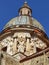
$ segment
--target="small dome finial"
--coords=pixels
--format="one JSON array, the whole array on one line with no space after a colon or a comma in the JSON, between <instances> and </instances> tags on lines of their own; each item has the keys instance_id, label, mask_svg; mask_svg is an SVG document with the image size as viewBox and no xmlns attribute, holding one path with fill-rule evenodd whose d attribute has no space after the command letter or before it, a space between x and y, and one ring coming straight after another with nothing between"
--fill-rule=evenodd
<instances>
[{"instance_id":1,"label":"small dome finial","mask_svg":"<svg viewBox=\"0 0 49 65\"><path fill-rule=\"evenodd\" d=\"M27 1L25 1L23 6L19 9L19 15L27 15L31 16L32 12L32 11L29 6L28 7Z\"/></svg>"},{"instance_id":2,"label":"small dome finial","mask_svg":"<svg viewBox=\"0 0 49 65\"><path fill-rule=\"evenodd\" d=\"M23 2L26 3L27 3L27 1Z\"/></svg>"}]
</instances>

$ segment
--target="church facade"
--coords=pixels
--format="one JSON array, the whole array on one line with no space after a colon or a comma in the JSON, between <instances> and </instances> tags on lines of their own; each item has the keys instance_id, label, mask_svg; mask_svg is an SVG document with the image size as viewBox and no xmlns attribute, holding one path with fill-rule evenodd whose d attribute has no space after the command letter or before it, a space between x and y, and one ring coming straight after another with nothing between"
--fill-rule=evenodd
<instances>
[{"instance_id":1,"label":"church facade","mask_svg":"<svg viewBox=\"0 0 49 65\"><path fill-rule=\"evenodd\" d=\"M4 29L0 34L0 65L49 65L49 39L45 32L44 28L43 27L36 19L32 17L32 9L28 6L29 5L25 2L23 6L20 8L18 12L19 12L19 16L16 17L12 19L5 25Z\"/></svg>"}]
</instances>

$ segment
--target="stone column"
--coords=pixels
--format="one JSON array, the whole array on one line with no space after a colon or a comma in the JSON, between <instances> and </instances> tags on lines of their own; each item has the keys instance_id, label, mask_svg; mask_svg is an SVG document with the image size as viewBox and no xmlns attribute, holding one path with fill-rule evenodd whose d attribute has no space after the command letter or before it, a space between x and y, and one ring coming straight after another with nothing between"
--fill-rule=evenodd
<instances>
[{"instance_id":1,"label":"stone column","mask_svg":"<svg viewBox=\"0 0 49 65\"><path fill-rule=\"evenodd\" d=\"M13 55L13 47L12 49L13 45L13 41L11 39L7 47L7 53L11 55Z\"/></svg>"},{"instance_id":2,"label":"stone column","mask_svg":"<svg viewBox=\"0 0 49 65\"><path fill-rule=\"evenodd\" d=\"M4 58L2 53L0 53L0 65L5 65L5 56Z\"/></svg>"},{"instance_id":3,"label":"stone column","mask_svg":"<svg viewBox=\"0 0 49 65\"><path fill-rule=\"evenodd\" d=\"M36 65L36 59L33 60L33 65Z\"/></svg>"},{"instance_id":4,"label":"stone column","mask_svg":"<svg viewBox=\"0 0 49 65\"><path fill-rule=\"evenodd\" d=\"M33 51L34 50L33 52L36 53L36 43L34 42L33 41L34 45Z\"/></svg>"},{"instance_id":5,"label":"stone column","mask_svg":"<svg viewBox=\"0 0 49 65\"><path fill-rule=\"evenodd\" d=\"M17 39L15 37L13 44L13 53L16 53L17 51Z\"/></svg>"},{"instance_id":6,"label":"stone column","mask_svg":"<svg viewBox=\"0 0 49 65\"><path fill-rule=\"evenodd\" d=\"M4 57L1 61L1 65L5 65L5 59Z\"/></svg>"},{"instance_id":7,"label":"stone column","mask_svg":"<svg viewBox=\"0 0 49 65\"><path fill-rule=\"evenodd\" d=\"M46 55L44 51L43 55L44 53L44 65L48 65L46 63Z\"/></svg>"},{"instance_id":8,"label":"stone column","mask_svg":"<svg viewBox=\"0 0 49 65\"><path fill-rule=\"evenodd\" d=\"M27 39L26 46L26 51L30 51L30 46L29 39Z\"/></svg>"},{"instance_id":9,"label":"stone column","mask_svg":"<svg viewBox=\"0 0 49 65\"><path fill-rule=\"evenodd\" d=\"M0 65L1 65L1 50L0 52Z\"/></svg>"}]
</instances>

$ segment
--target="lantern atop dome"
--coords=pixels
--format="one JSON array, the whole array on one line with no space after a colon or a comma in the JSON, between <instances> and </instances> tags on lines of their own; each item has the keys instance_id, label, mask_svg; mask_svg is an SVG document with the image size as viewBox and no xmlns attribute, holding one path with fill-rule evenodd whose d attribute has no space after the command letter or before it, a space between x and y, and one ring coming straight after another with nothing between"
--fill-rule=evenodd
<instances>
[{"instance_id":1,"label":"lantern atop dome","mask_svg":"<svg viewBox=\"0 0 49 65\"><path fill-rule=\"evenodd\" d=\"M19 10L19 15L27 15L31 16L32 12L31 8L28 6L27 2L24 2L24 4Z\"/></svg>"}]
</instances>

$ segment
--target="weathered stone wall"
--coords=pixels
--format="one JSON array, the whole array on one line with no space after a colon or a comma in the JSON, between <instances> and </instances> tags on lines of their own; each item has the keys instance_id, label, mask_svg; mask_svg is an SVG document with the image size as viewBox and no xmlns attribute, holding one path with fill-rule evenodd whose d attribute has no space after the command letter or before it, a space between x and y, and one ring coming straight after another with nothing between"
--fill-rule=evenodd
<instances>
[{"instance_id":1,"label":"weathered stone wall","mask_svg":"<svg viewBox=\"0 0 49 65\"><path fill-rule=\"evenodd\" d=\"M0 61L1 61L0 65L49 65L49 53L48 53L46 54L45 54L42 56L37 57L29 60L21 63L19 62L15 59L7 55L3 54L4 55L2 59Z\"/></svg>"},{"instance_id":2,"label":"weathered stone wall","mask_svg":"<svg viewBox=\"0 0 49 65\"><path fill-rule=\"evenodd\" d=\"M33 59L26 61L19 65L49 65L49 52L47 56L47 53L45 56L45 54L42 56L37 57Z\"/></svg>"}]
</instances>

